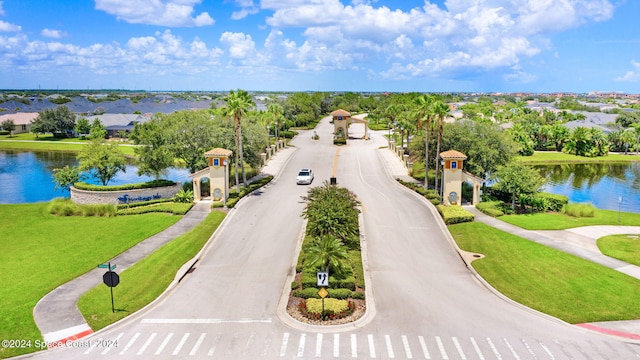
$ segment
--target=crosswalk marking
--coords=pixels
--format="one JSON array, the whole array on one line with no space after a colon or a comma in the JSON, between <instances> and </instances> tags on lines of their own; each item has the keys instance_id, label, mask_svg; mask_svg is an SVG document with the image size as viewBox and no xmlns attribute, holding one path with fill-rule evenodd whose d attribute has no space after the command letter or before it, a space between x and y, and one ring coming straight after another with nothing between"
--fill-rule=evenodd
<instances>
[{"instance_id":1,"label":"crosswalk marking","mask_svg":"<svg viewBox=\"0 0 640 360\"><path fill-rule=\"evenodd\" d=\"M391 358L395 358L394 352L393 349L391 342L390 336L389 335L385 335L385 341L387 348L388 357Z\"/></svg>"},{"instance_id":2,"label":"crosswalk marking","mask_svg":"<svg viewBox=\"0 0 640 360\"><path fill-rule=\"evenodd\" d=\"M173 356L178 355L178 354L184 345L187 339L189 338L190 334L191 333L185 333L174 350L172 354Z\"/></svg>"},{"instance_id":3,"label":"crosswalk marking","mask_svg":"<svg viewBox=\"0 0 640 360\"><path fill-rule=\"evenodd\" d=\"M490 338L486 338L486 340L493 352L497 359L500 360L502 359L502 357L499 352L498 350L494 344L491 340Z\"/></svg>"},{"instance_id":4,"label":"crosswalk marking","mask_svg":"<svg viewBox=\"0 0 640 360\"><path fill-rule=\"evenodd\" d=\"M444 347L444 345L440 337L438 336L435 337L437 345L442 357L444 360L448 360L449 358Z\"/></svg>"},{"instance_id":5,"label":"crosswalk marking","mask_svg":"<svg viewBox=\"0 0 640 360\"><path fill-rule=\"evenodd\" d=\"M339 357L339 334L334 334L334 341L333 356L335 357Z\"/></svg>"},{"instance_id":6,"label":"crosswalk marking","mask_svg":"<svg viewBox=\"0 0 640 360\"><path fill-rule=\"evenodd\" d=\"M485 359L483 354L476 341L472 336L470 339L470 340L480 360L484 360Z\"/></svg>"},{"instance_id":7,"label":"crosswalk marking","mask_svg":"<svg viewBox=\"0 0 640 360\"><path fill-rule=\"evenodd\" d=\"M370 334L368 335L369 353L371 358L376 358L376 354L375 347L374 338L372 334Z\"/></svg>"},{"instance_id":8,"label":"crosswalk marking","mask_svg":"<svg viewBox=\"0 0 640 360\"><path fill-rule=\"evenodd\" d=\"M105 355L113 348L117 346L106 346L104 350L101 353L101 355ZM124 334L125 333L119 333L115 339L113 341L114 344L117 344L120 339Z\"/></svg>"},{"instance_id":9,"label":"crosswalk marking","mask_svg":"<svg viewBox=\"0 0 640 360\"><path fill-rule=\"evenodd\" d=\"M506 344L509 349L516 360L520 360L520 358L518 354L516 353L514 349L506 338L503 338L504 343Z\"/></svg>"},{"instance_id":10,"label":"crosswalk marking","mask_svg":"<svg viewBox=\"0 0 640 360\"><path fill-rule=\"evenodd\" d=\"M289 338L290 334L287 332L288 333L284 333L280 351L280 356L283 357L286 355L286 351Z\"/></svg>"},{"instance_id":11,"label":"crosswalk marking","mask_svg":"<svg viewBox=\"0 0 640 360\"><path fill-rule=\"evenodd\" d=\"M467 359L461 346L461 345L456 337L452 337L452 340L462 360L466 360Z\"/></svg>"},{"instance_id":12,"label":"crosswalk marking","mask_svg":"<svg viewBox=\"0 0 640 360\"><path fill-rule=\"evenodd\" d=\"M297 357L303 357L304 353L305 344L306 338L306 333L305 335L304 333L300 335L299 343L297 353Z\"/></svg>"},{"instance_id":13,"label":"crosswalk marking","mask_svg":"<svg viewBox=\"0 0 640 360\"><path fill-rule=\"evenodd\" d=\"M191 356L195 356L197 352L202 344L207 334L205 333L201 333L200 337L198 339L189 354Z\"/></svg>"},{"instance_id":14,"label":"crosswalk marking","mask_svg":"<svg viewBox=\"0 0 640 360\"><path fill-rule=\"evenodd\" d=\"M548 348L544 343L540 342L539 343L545 352L549 355L550 359L554 360L555 358Z\"/></svg>"},{"instance_id":15,"label":"crosswalk marking","mask_svg":"<svg viewBox=\"0 0 640 360\"><path fill-rule=\"evenodd\" d=\"M165 339L163 341L158 349L156 350L155 355L159 355L164 349L172 337L173 337L174 333L169 333Z\"/></svg>"},{"instance_id":16,"label":"crosswalk marking","mask_svg":"<svg viewBox=\"0 0 640 360\"><path fill-rule=\"evenodd\" d=\"M423 336L419 336L419 341L425 358L427 359L431 359L431 357L426 344L425 340Z\"/></svg>"},{"instance_id":17,"label":"crosswalk marking","mask_svg":"<svg viewBox=\"0 0 640 360\"><path fill-rule=\"evenodd\" d=\"M521 340L525 347L528 351L531 356L535 359L537 360L537 357L534 352L530 345L529 345L525 339L521 339Z\"/></svg>"},{"instance_id":18,"label":"crosswalk marking","mask_svg":"<svg viewBox=\"0 0 640 360\"><path fill-rule=\"evenodd\" d=\"M213 343L210 349L207 354L209 356L213 356L216 350L216 348L218 344L221 339L221 335L217 335L214 339Z\"/></svg>"},{"instance_id":19,"label":"crosswalk marking","mask_svg":"<svg viewBox=\"0 0 640 360\"><path fill-rule=\"evenodd\" d=\"M408 339L406 335L402 335L401 338L402 338L402 342L404 347L406 356L408 359L412 359L413 357L409 344Z\"/></svg>"},{"instance_id":20,"label":"crosswalk marking","mask_svg":"<svg viewBox=\"0 0 640 360\"><path fill-rule=\"evenodd\" d=\"M129 342L128 342L120 353L120 355L124 355L131 347L133 345L140 335L140 333L136 333Z\"/></svg>"},{"instance_id":21,"label":"crosswalk marking","mask_svg":"<svg viewBox=\"0 0 640 360\"><path fill-rule=\"evenodd\" d=\"M321 350L322 348L323 334L318 332L316 342L315 357L321 357Z\"/></svg>"},{"instance_id":22,"label":"crosswalk marking","mask_svg":"<svg viewBox=\"0 0 640 360\"><path fill-rule=\"evenodd\" d=\"M246 345L245 343L244 349L242 353L243 355L247 355L249 351L251 348L251 346L255 339L256 335L256 333L254 332L252 332L247 340Z\"/></svg>"},{"instance_id":23,"label":"crosswalk marking","mask_svg":"<svg viewBox=\"0 0 640 360\"><path fill-rule=\"evenodd\" d=\"M358 357L357 356L357 341L356 334L351 334L351 356L354 358Z\"/></svg>"},{"instance_id":24,"label":"crosswalk marking","mask_svg":"<svg viewBox=\"0 0 640 360\"><path fill-rule=\"evenodd\" d=\"M157 335L157 333L153 332L147 340L139 350L136 354L137 355L142 355L147 348L153 340Z\"/></svg>"}]
</instances>

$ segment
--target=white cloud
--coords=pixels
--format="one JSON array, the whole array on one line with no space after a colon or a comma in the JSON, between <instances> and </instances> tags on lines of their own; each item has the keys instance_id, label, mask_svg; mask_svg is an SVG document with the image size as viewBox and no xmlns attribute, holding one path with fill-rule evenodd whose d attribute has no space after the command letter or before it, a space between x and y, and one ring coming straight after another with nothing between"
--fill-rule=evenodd
<instances>
[{"instance_id":1,"label":"white cloud","mask_svg":"<svg viewBox=\"0 0 640 360\"><path fill-rule=\"evenodd\" d=\"M21 26L20 26L2 21L1 19L0 21L0 32L20 32L21 30Z\"/></svg>"},{"instance_id":2,"label":"white cloud","mask_svg":"<svg viewBox=\"0 0 640 360\"><path fill-rule=\"evenodd\" d=\"M46 28L41 31L41 35L45 37L59 39L67 35L63 32L64 31L49 29Z\"/></svg>"},{"instance_id":3,"label":"white cloud","mask_svg":"<svg viewBox=\"0 0 640 360\"><path fill-rule=\"evenodd\" d=\"M255 43L250 36L243 33L224 32L219 39L221 43L227 46L229 54L232 59L244 59L254 54L256 50L255 49Z\"/></svg>"},{"instance_id":4,"label":"white cloud","mask_svg":"<svg viewBox=\"0 0 640 360\"><path fill-rule=\"evenodd\" d=\"M124 0L95 0L96 9L104 11L115 16L119 19L130 23L156 25L172 27L184 27L205 26L214 24L214 20L207 12L203 12L193 17L194 9L196 5L201 3L201 0L140 0L136 1Z\"/></svg>"},{"instance_id":5,"label":"white cloud","mask_svg":"<svg viewBox=\"0 0 640 360\"><path fill-rule=\"evenodd\" d=\"M620 82L640 82L640 62L635 61L631 61L631 63L635 69L633 70L628 71L622 76L616 78L613 80Z\"/></svg>"}]
</instances>

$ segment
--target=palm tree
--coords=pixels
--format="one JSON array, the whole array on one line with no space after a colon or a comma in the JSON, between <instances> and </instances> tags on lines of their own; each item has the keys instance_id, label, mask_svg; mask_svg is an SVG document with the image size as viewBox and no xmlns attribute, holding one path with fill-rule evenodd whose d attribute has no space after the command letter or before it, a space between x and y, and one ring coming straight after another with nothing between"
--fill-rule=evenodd
<instances>
[{"instance_id":1,"label":"palm tree","mask_svg":"<svg viewBox=\"0 0 640 360\"><path fill-rule=\"evenodd\" d=\"M348 256L347 247L338 239L330 235L326 235L322 237L314 239L312 243L307 246L306 251L305 266L313 267L319 265L321 269L328 272L331 268L332 273L338 274L342 273L348 260Z\"/></svg>"},{"instance_id":2,"label":"palm tree","mask_svg":"<svg viewBox=\"0 0 640 360\"><path fill-rule=\"evenodd\" d=\"M284 111L283 107L279 104L277 103L273 103L268 105L267 110L268 113L272 114L273 118L273 122L275 125L275 129L276 141L278 141L278 120L281 118Z\"/></svg>"},{"instance_id":3,"label":"palm tree","mask_svg":"<svg viewBox=\"0 0 640 360\"><path fill-rule=\"evenodd\" d=\"M234 119L234 136L236 149L235 153L236 185L237 190L240 191L238 173L239 161L241 167L243 182L246 186L246 176L244 166L244 162L242 138L242 129L241 122L242 118L250 108L255 106L255 104L248 92L244 90L239 89L236 91L231 90L228 96L224 98L226 104L225 115Z\"/></svg>"},{"instance_id":4,"label":"palm tree","mask_svg":"<svg viewBox=\"0 0 640 360\"><path fill-rule=\"evenodd\" d=\"M428 94L424 94L414 99L414 106L415 104L414 112L417 118L416 124L416 128L420 128L424 126L425 132L425 180L424 184L426 190L428 187L429 154L429 140L430 134L429 130L432 124L433 111L432 107L435 100L433 96Z\"/></svg>"},{"instance_id":5,"label":"palm tree","mask_svg":"<svg viewBox=\"0 0 640 360\"><path fill-rule=\"evenodd\" d=\"M449 106L444 103L440 101L436 101L433 105L432 111L435 116L436 121L437 125L437 134L436 157L436 164L435 181L434 188L437 194L438 192L438 182L439 166L440 164L437 158L440 153L440 149L442 141L443 127L444 122L446 118L450 113Z\"/></svg>"}]
</instances>

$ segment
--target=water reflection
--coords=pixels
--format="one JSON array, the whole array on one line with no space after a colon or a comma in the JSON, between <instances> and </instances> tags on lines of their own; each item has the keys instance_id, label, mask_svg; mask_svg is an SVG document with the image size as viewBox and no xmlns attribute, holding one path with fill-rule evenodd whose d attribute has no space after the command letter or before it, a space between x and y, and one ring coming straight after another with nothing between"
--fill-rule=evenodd
<instances>
[{"instance_id":1,"label":"water reflection","mask_svg":"<svg viewBox=\"0 0 640 360\"><path fill-rule=\"evenodd\" d=\"M599 208L614 210L618 210L619 206L622 211L640 212L640 162L623 164L600 163L578 164L562 164L539 166L535 166L543 177L547 179L544 191L566 195L573 202L590 202ZM621 196L622 203L618 204Z\"/></svg>"},{"instance_id":2,"label":"water reflection","mask_svg":"<svg viewBox=\"0 0 640 360\"><path fill-rule=\"evenodd\" d=\"M67 192L60 190L55 190L55 184L53 180L53 169L65 167L65 165L74 166L79 165L74 153L62 152L41 152L10 150L0 150L0 203L26 203L48 201L56 197L68 196ZM115 185L127 183L147 181L153 179L149 176L137 176L137 167L130 163L126 168L126 172L117 174L115 178L110 181L108 185ZM189 170L179 168L172 168L167 171L166 178L175 181L183 182L188 181ZM91 176L85 181L95 184L101 184L97 178Z\"/></svg>"}]
</instances>

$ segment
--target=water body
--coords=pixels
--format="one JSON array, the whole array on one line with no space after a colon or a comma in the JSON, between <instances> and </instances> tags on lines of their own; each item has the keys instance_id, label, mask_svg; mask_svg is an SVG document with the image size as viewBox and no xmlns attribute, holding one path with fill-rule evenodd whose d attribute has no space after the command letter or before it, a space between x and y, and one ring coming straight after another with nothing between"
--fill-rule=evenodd
<instances>
[{"instance_id":1,"label":"water body","mask_svg":"<svg viewBox=\"0 0 640 360\"><path fill-rule=\"evenodd\" d=\"M55 184L53 180L53 170L67 165L72 166L77 166L76 154L67 152L41 152L14 150L0 150L0 204L6 204L29 203L47 201L57 197L69 197L69 192L62 190L55 190ZM137 175L137 167L133 165L126 165L126 172L120 172L107 184L115 185L148 181L151 177ZM184 183L188 180L189 170L181 168L170 168L164 178ZM89 177L84 181L93 184L100 184L99 180L87 173Z\"/></svg>"},{"instance_id":2,"label":"water body","mask_svg":"<svg viewBox=\"0 0 640 360\"><path fill-rule=\"evenodd\" d=\"M584 164L564 164L535 166L547 180L544 191L568 196L571 202L583 203L588 202L601 209L640 213L640 162L621 164L592 163Z\"/></svg>"}]
</instances>

